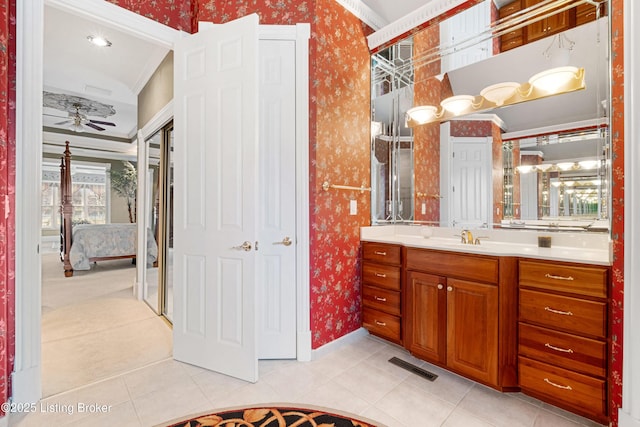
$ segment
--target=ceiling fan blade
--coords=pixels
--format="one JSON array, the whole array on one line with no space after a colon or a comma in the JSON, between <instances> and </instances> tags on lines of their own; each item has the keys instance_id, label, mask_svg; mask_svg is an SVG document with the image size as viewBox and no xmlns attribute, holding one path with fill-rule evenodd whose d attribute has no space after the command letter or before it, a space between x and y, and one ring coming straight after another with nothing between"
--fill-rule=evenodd
<instances>
[{"instance_id":1,"label":"ceiling fan blade","mask_svg":"<svg viewBox=\"0 0 640 427\"><path fill-rule=\"evenodd\" d=\"M90 122L86 122L88 123L84 123L84 125L92 128L99 131L104 131L105 129Z\"/></svg>"},{"instance_id":2,"label":"ceiling fan blade","mask_svg":"<svg viewBox=\"0 0 640 427\"><path fill-rule=\"evenodd\" d=\"M89 122L96 124L111 126L116 126L115 123L103 121L95 120L90 119Z\"/></svg>"},{"instance_id":3,"label":"ceiling fan blade","mask_svg":"<svg viewBox=\"0 0 640 427\"><path fill-rule=\"evenodd\" d=\"M65 116L55 115L51 114L43 113L43 116L55 117L60 118L66 118L69 116Z\"/></svg>"},{"instance_id":4,"label":"ceiling fan blade","mask_svg":"<svg viewBox=\"0 0 640 427\"><path fill-rule=\"evenodd\" d=\"M57 122L59 123L54 123L54 125L64 125L68 124L72 122L71 120L65 120L67 121Z\"/></svg>"}]
</instances>

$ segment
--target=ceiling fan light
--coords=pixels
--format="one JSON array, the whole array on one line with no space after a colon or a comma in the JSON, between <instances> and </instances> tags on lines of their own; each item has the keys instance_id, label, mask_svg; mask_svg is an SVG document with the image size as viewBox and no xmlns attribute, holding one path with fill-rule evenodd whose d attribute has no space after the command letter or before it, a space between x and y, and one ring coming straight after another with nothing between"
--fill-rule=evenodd
<instances>
[{"instance_id":1,"label":"ceiling fan light","mask_svg":"<svg viewBox=\"0 0 640 427\"><path fill-rule=\"evenodd\" d=\"M549 93L556 93L569 82L577 77L579 69L577 67L569 66L563 66L565 67L560 67L549 69L534 75L529 80L530 84L537 89Z\"/></svg>"},{"instance_id":2,"label":"ceiling fan light","mask_svg":"<svg viewBox=\"0 0 640 427\"><path fill-rule=\"evenodd\" d=\"M76 132L83 132L84 130L84 128L82 124L73 122L69 127L69 130Z\"/></svg>"},{"instance_id":3,"label":"ceiling fan light","mask_svg":"<svg viewBox=\"0 0 640 427\"><path fill-rule=\"evenodd\" d=\"M101 47L110 47L112 44L109 40L103 37L99 36L90 35L86 37L89 41L89 42L96 46Z\"/></svg>"},{"instance_id":4,"label":"ceiling fan light","mask_svg":"<svg viewBox=\"0 0 640 427\"><path fill-rule=\"evenodd\" d=\"M411 108L407 112L407 116L412 120L419 124L423 124L435 118L437 114L437 107L430 105L424 105Z\"/></svg>"},{"instance_id":5,"label":"ceiling fan light","mask_svg":"<svg viewBox=\"0 0 640 427\"><path fill-rule=\"evenodd\" d=\"M491 85L483 89L480 93L480 95L489 101L494 103L498 106L502 106L506 100L512 97L516 91L520 84L516 82L504 82Z\"/></svg>"},{"instance_id":6,"label":"ceiling fan light","mask_svg":"<svg viewBox=\"0 0 640 427\"><path fill-rule=\"evenodd\" d=\"M458 115L472 106L474 98L474 96L468 95L457 95L445 99L441 101L441 104L444 109L455 115Z\"/></svg>"}]
</instances>

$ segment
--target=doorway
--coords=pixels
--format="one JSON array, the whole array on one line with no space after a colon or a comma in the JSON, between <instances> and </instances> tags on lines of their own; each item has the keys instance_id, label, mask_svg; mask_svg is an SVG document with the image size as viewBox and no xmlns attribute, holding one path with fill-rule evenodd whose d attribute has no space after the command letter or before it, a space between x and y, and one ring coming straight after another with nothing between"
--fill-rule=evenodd
<instances>
[{"instance_id":1,"label":"doorway","mask_svg":"<svg viewBox=\"0 0 640 427\"><path fill-rule=\"evenodd\" d=\"M17 31L22 55L18 55L18 70L17 97L20 101L17 108L17 163L20 167L16 174L16 292L16 336L15 370L13 374L13 401L18 402L35 402L42 396L41 376L41 324L40 305L41 279L40 264L39 246L40 242L39 227L33 225L40 223L40 194L39 190L40 160L42 145L41 119L42 109L42 82L36 76L42 76L43 15L45 0L35 0L28 2L18 2ZM298 146L296 153L296 176L298 201L296 205L298 246L295 251L299 267L296 272L296 340L298 360L311 360L311 342L309 302L309 257L308 118L308 49L306 43L296 47L296 59L302 64L298 68L302 72L296 76L297 87L304 89L296 93L296 139ZM86 0L80 3L72 0L55 0L56 6L82 16L88 17L155 42L170 49L181 36L179 32L102 0ZM307 25L299 37L309 39L309 29Z\"/></svg>"}]
</instances>

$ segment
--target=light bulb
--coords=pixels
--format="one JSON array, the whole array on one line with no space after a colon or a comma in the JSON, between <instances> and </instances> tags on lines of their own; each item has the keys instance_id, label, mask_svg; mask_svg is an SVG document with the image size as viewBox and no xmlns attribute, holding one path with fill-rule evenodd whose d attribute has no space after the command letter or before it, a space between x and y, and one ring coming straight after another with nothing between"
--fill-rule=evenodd
<instances>
[{"instance_id":1,"label":"light bulb","mask_svg":"<svg viewBox=\"0 0 640 427\"><path fill-rule=\"evenodd\" d=\"M506 100L513 96L516 90L520 85L519 83L515 82L504 82L489 86L483 89L480 93L480 95L489 101L494 103L498 106L502 106Z\"/></svg>"},{"instance_id":2,"label":"light bulb","mask_svg":"<svg viewBox=\"0 0 640 427\"><path fill-rule=\"evenodd\" d=\"M460 114L467 109L471 107L474 99L474 97L470 95L457 95L445 99L441 102L441 106L448 111L456 115Z\"/></svg>"},{"instance_id":3,"label":"light bulb","mask_svg":"<svg viewBox=\"0 0 640 427\"><path fill-rule=\"evenodd\" d=\"M437 114L437 107L430 105L426 105L422 106L413 107L406 112L410 119L420 124L425 123L435 118Z\"/></svg>"},{"instance_id":4,"label":"light bulb","mask_svg":"<svg viewBox=\"0 0 640 427\"><path fill-rule=\"evenodd\" d=\"M529 83L537 89L549 93L555 93L572 79L576 78L578 71L578 67L566 66L564 67L559 67L550 69L534 75L529 79Z\"/></svg>"}]
</instances>

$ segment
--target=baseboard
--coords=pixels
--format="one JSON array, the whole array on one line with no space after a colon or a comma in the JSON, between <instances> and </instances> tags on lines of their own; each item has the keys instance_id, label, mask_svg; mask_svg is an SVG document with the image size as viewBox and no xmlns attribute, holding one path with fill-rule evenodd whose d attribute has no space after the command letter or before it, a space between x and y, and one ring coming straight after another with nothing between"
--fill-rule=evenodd
<instances>
[{"instance_id":1,"label":"baseboard","mask_svg":"<svg viewBox=\"0 0 640 427\"><path fill-rule=\"evenodd\" d=\"M362 327L335 340L328 343L316 349L312 350L311 360L314 360L320 358L329 353L343 346L351 343L369 334L367 330Z\"/></svg>"},{"instance_id":2,"label":"baseboard","mask_svg":"<svg viewBox=\"0 0 640 427\"><path fill-rule=\"evenodd\" d=\"M640 427L640 419L633 418L631 415L621 409L618 412L618 426L621 427Z\"/></svg>"},{"instance_id":3,"label":"baseboard","mask_svg":"<svg viewBox=\"0 0 640 427\"><path fill-rule=\"evenodd\" d=\"M38 366L26 370L16 371L12 372L12 389L11 393L13 402L20 403L34 403L39 401L42 395L41 372L40 367Z\"/></svg>"}]
</instances>

